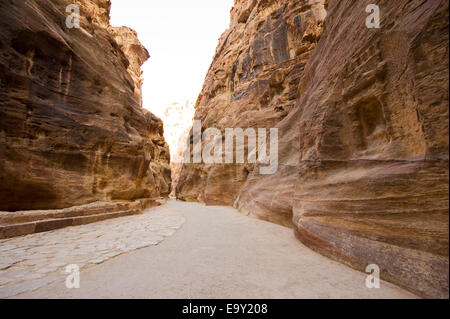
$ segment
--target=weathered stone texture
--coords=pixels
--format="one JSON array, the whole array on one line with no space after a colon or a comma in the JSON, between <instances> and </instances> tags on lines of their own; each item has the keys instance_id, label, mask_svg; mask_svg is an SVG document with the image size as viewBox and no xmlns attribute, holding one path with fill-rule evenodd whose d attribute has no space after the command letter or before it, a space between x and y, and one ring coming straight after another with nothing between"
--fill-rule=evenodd
<instances>
[{"instance_id":1,"label":"weathered stone texture","mask_svg":"<svg viewBox=\"0 0 450 319\"><path fill-rule=\"evenodd\" d=\"M140 66L149 56L145 48L140 45L135 32L127 28L114 28L109 25L110 0L80 1L52 0L36 0L13 1L5 0L0 3L0 210L55 209L84 204L98 200L111 201L167 196L170 191L169 149L163 138L162 121L142 108L140 91L142 82ZM81 28L70 29L66 27L66 6L71 3L79 4L81 11Z\"/></svg>"},{"instance_id":2,"label":"weathered stone texture","mask_svg":"<svg viewBox=\"0 0 450 319\"><path fill-rule=\"evenodd\" d=\"M307 1L258 1L237 1L231 13L231 26L222 36L202 91L197 101L195 119L201 119L203 128L216 127L222 130L226 128L272 128L294 108L298 94L298 86L304 67L322 32L322 22L326 12L322 3L318 0L312 4ZM227 165L203 165L191 164L185 166L181 175L177 195L180 199L201 201L211 204L222 204L233 205L254 165L243 164ZM292 184L296 167L291 165L287 155L283 157L277 177L271 177L280 185L274 191L273 184L264 182L261 187L268 187L267 191L241 195L249 197L248 204L273 211L277 214L253 212L261 217L287 225L291 225L291 191L287 185ZM282 144L289 139L285 135ZM299 160L292 158L294 164ZM285 179L283 183L278 183L281 179ZM270 194L276 194L276 198Z\"/></svg>"},{"instance_id":3,"label":"weathered stone texture","mask_svg":"<svg viewBox=\"0 0 450 319\"><path fill-rule=\"evenodd\" d=\"M89 204L56 210L19 211L13 212L0 212L0 239L17 237L35 233L44 232L56 229L93 223L109 219L133 215L141 214L145 209L161 205L166 200L162 199L153 200L151 199L141 199L141 200L121 202L96 202Z\"/></svg>"},{"instance_id":4,"label":"weathered stone texture","mask_svg":"<svg viewBox=\"0 0 450 319\"><path fill-rule=\"evenodd\" d=\"M382 26L379 30L364 28L366 1L330 1L324 34L306 68L301 84L296 118L300 131L300 163L293 204L294 224L298 238L320 252L362 270L369 264L374 263L380 266L382 277L425 296L448 297L448 211L448 1L400 1L379 3L382 14Z\"/></svg>"},{"instance_id":5,"label":"weathered stone texture","mask_svg":"<svg viewBox=\"0 0 450 319\"><path fill-rule=\"evenodd\" d=\"M203 120L203 127L278 127L280 166L276 174L263 177L253 165L184 165L176 195L181 199L234 205L246 214L293 227L298 238L316 251L363 271L368 264L379 264L383 278L427 297L448 297L448 185L448 44L448 1L435 0L363 1L338 0L322 1L236 1L232 14L230 29L223 35L197 104L196 118ZM373 2L381 6L381 29L366 29L366 6Z\"/></svg>"}]
</instances>

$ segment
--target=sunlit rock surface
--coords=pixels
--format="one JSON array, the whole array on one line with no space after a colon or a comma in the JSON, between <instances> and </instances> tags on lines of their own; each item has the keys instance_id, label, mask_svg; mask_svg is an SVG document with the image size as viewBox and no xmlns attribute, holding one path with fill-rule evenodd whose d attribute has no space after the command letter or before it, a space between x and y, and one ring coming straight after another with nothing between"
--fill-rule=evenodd
<instances>
[{"instance_id":1,"label":"sunlit rock surface","mask_svg":"<svg viewBox=\"0 0 450 319\"><path fill-rule=\"evenodd\" d=\"M381 29L366 28L366 6L375 1L294 1L251 0L235 2L230 27L223 35L196 106L195 118L203 120L203 128L252 127L279 127L279 168L277 174L264 176L252 165L217 165L185 164L176 190L179 199L209 203L234 205L246 214L293 227L298 238L305 244L323 254L362 271L370 264L380 265L381 277L426 297L448 297L448 55L448 1L403 0L378 2L381 12Z\"/></svg>"},{"instance_id":2,"label":"sunlit rock surface","mask_svg":"<svg viewBox=\"0 0 450 319\"><path fill-rule=\"evenodd\" d=\"M79 205L95 201L130 200L168 195L170 191L169 149L163 137L162 121L141 107L141 90L142 81L140 66L149 56L148 52L139 42L135 32L127 28L114 28L109 25L110 0L86 1L48 0L0 1L0 210L56 209ZM81 28L66 28L66 6L72 3L79 5L81 10Z\"/></svg>"},{"instance_id":3,"label":"sunlit rock surface","mask_svg":"<svg viewBox=\"0 0 450 319\"><path fill-rule=\"evenodd\" d=\"M305 65L322 32L322 22L326 12L324 6L319 2L312 5L307 1L293 1L285 2L256 1L236 1L231 13L231 26L221 37L213 62L207 75L203 90L197 101L195 118L202 120L203 128L215 127L223 130L227 128L273 128L294 108L298 94L299 81ZM210 204L222 204L233 205L248 177L254 169L253 165L236 164L232 165L184 165L176 195L181 199L201 201ZM275 190L273 184L264 183L261 187L266 190L252 195L242 194L250 198L242 202L263 209L270 207L268 212L261 213L261 217L287 225L291 225L291 215L292 185L295 179L296 166L287 166L289 160L284 156L277 177L272 177L278 185ZM282 143L287 142L287 137L283 136ZM277 198L272 197L276 192Z\"/></svg>"},{"instance_id":4,"label":"sunlit rock surface","mask_svg":"<svg viewBox=\"0 0 450 319\"><path fill-rule=\"evenodd\" d=\"M408 1L404 0L379 4L383 16L381 29L364 28L366 2L330 1L324 34L306 68L299 90L298 108L292 114L300 133L299 172L295 186L293 209L296 234L303 242L320 252L362 270L371 262L380 266L382 277L426 296L448 297L448 155L448 1Z\"/></svg>"}]
</instances>

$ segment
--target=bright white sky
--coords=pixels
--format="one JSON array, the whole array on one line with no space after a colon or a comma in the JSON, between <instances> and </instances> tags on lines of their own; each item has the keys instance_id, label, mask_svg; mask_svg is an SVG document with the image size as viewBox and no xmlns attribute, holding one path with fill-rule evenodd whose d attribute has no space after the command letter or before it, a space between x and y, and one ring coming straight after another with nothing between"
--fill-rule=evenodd
<instances>
[{"instance_id":1,"label":"bright white sky","mask_svg":"<svg viewBox=\"0 0 450 319\"><path fill-rule=\"evenodd\" d=\"M211 63L220 36L228 27L233 0L112 0L111 21L112 26L128 26L137 31L140 41L148 50L152 57L143 65L144 73L143 106L161 118L165 108L175 102L183 104L188 100L194 103L201 89L208 69Z\"/></svg>"}]
</instances>

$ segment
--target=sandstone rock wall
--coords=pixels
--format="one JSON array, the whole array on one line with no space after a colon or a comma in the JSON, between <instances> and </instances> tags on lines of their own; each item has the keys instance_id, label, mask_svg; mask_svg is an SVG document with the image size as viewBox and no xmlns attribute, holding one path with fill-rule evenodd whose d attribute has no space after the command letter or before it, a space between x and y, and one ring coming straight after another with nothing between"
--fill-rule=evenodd
<instances>
[{"instance_id":1,"label":"sandstone rock wall","mask_svg":"<svg viewBox=\"0 0 450 319\"><path fill-rule=\"evenodd\" d=\"M57 0L33 0L15 1L1 0L0 8L0 210L56 209L85 204L94 201L131 200L169 195L170 189L169 149L163 138L162 121L142 108L140 91L142 82L140 66L150 56L138 40L135 32L127 28L114 28L109 25L110 0L77 1ZM66 27L66 6L71 3L79 5L81 9L81 29Z\"/></svg>"},{"instance_id":2,"label":"sandstone rock wall","mask_svg":"<svg viewBox=\"0 0 450 319\"><path fill-rule=\"evenodd\" d=\"M370 264L378 264L383 278L427 297L448 297L448 106L448 2L439 0L360 1L342 0L318 1L250 1L236 1L232 13L230 29L223 35L196 106L195 118L203 120L203 127L279 127L279 168L277 174L262 176L254 165L216 165L190 164L184 165L177 191L179 199L234 205L246 214L293 227L298 238L312 249L362 271ZM380 29L366 29L366 6L372 3L379 4L382 16Z\"/></svg>"},{"instance_id":3,"label":"sandstone rock wall","mask_svg":"<svg viewBox=\"0 0 450 319\"><path fill-rule=\"evenodd\" d=\"M293 203L294 225L298 238L317 251L362 270L369 264L378 264L382 277L425 296L448 298L448 238L449 234L448 177L448 107L448 1L405 1L379 1L382 17L382 28L368 29L364 27L366 1L330 1L324 34L306 68L299 90L298 108L293 115L300 131L300 162Z\"/></svg>"},{"instance_id":4,"label":"sandstone rock wall","mask_svg":"<svg viewBox=\"0 0 450 319\"><path fill-rule=\"evenodd\" d=\"M298 85L305 66L322 33L322 23L326 13L323 1L254 1L237 1L231 13L231 24L229 29L222 35L212 64L205 81L203 89L197 101L195 119L201 119L203 128L215 127L223 130L227 128L274 128L281 119L286 118L295 105L298 94ZM180 199L197 200L211 204L220 204L233 205L254 166L250 164L220 165L204 165L190 164L184 166L180 179L177 195ZM296 152L292 157L284 153L280 169L272 178L277 184L275 190L272 183L265 182L260 186L265 190L251 195L251 204L259 207L252 212L265 219L291 226L291 216L292 186L296 176L292 172L296 170ZM296 138L284 136L283 143Z\"/></svg>"}]
</instances>

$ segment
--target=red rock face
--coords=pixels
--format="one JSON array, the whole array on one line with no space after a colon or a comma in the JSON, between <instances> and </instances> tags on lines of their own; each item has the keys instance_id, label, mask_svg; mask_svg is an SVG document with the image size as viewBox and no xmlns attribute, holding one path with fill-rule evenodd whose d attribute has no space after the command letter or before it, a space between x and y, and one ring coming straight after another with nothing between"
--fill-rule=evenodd
<instances>
[{"instance_id":1,"label":"red rock face","mask_svg":"<svg viewBox=\"0 0 450 319\"><path fill-rule=\"evenodd\" d=\"M234 205L246 214L293 227L298 238L312 249L362 271L370 264L380 265L381 277L426 297L448 297L448 48L448 2L404 0L394 1L317 1L312 5L307 1L235 1L230 28L222 37L197 105L195 118L203 120L203 127L279 127L279 168L277 174L262 176L254 165L217 165L189 164L184 166L177 189L179 199ZM366 5L375 2L381 7L381 29L366 28Z\"/></svg>"},{"instance_id":2,"label":"red rock face","mask_svg":"<svg viewBox=\"0 0 450 319\"><path fill-rule=\"evenodd\" d=\"M141 81L140 65L149 57L148 52L140 44L134 31L124 28L113 28L109 26L110 2L106 0L86 1L46 0L39 1L26 0L22 1L1 1L0 7L0 210L57 209L83 204L98 200L130 200L153 197L166 196L170 193L170 172L168 147L163 138L162 121L142 108L140 91ZM70 3L78 4L81 9L80 29L70 29L66 27L66 6Z\"/></svg>"},{"instance_id":3,"label":"red rock face","mask_svg":"<svg viewBox=\"0 0 450 319\"><path fill-rule=\"evenodd\" d=\"M293 110L297 99L299 82L305 66L322 33L322 22L326 12L324 6L320 1L312 5L307 1L293 1L282 3L275 1L237 1L231 13L231 26L222 36L204 86L197 102L195 118L201 120L204 128L215 127L223 130L227 128L269 128L274 127ZM252 194L244 192L247 179L252 179L253 164L217 165L186 164L180 178L177 195L181 199L202 201L209 204L220 204L233 205L238 196L248 196L248 200L241 201L259 208L251 211L265 219L287 225L292 225L292 188L298 159L290 158L288 153L280 155L281 164L277 175L266 178L275 180L278 186L273 190L273 184L265 182L259 186L266 190ZM280 143L286 143L295 139L285 134ZM261 176L257 176L252 183L255 187ZM294 166L290 165L290 160L294 160ZM244 210L243 205L237 204ZM263 212L268 207L269 211Z\"/></svg>"},{"instance_id":4,"label":"red rock face","mask_svg":"<svg viewBox=\"0 0 450 319\"><path fill-rule=\"evenodd\" d=\"M366 29L359 23L365 19L364 1L356 5L350 1L330 1L328 16L323 36L308 64L299 91L298 110L295 116L300 130L300 160L298 180L295 185L293 209L296 234L305 243L320 252L362 270L369 264L374 263L380 266L382 277L425 296L448 297L448 49L448 1L399 1L379 4L383 14L382 29ZM351 17L343 19L349 12Z\"/></svg>"}]
</instances>

